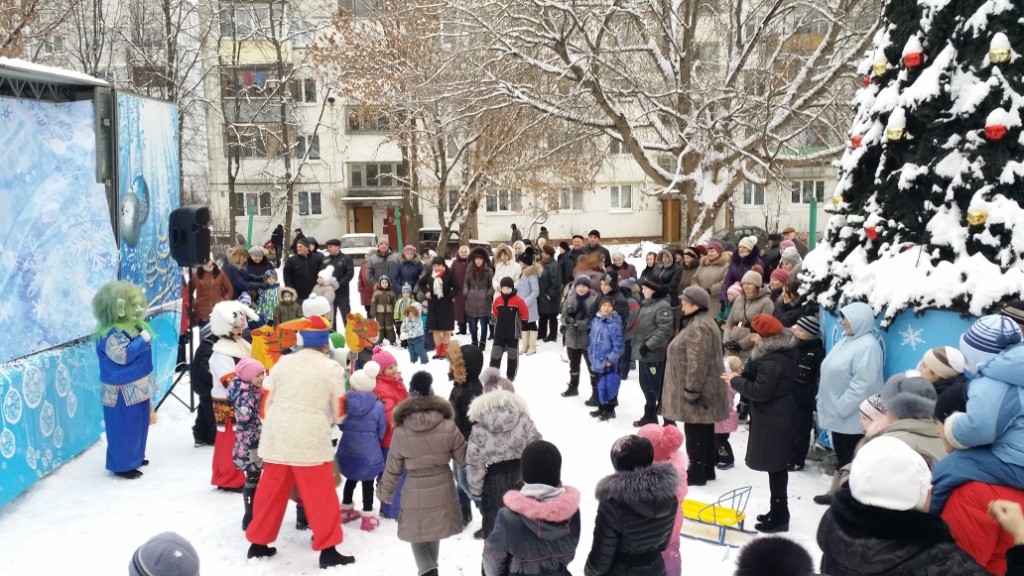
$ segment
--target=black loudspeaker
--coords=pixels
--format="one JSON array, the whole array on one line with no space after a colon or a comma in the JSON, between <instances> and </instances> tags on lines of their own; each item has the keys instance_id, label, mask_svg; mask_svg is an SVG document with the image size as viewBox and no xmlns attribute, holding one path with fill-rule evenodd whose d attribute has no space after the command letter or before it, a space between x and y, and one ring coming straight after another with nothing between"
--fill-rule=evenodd
<instances>
[{"instance_id":1,"label":"black loudspeaker","mask_svg":"<svg viewBox=\"0 0 1024 576\"><path fill-rule=\"evenodd\" d=\"M182 267L194 267L201 266L203 261L210 257L211 246L209 225L210 219L209 207L192 205L176 209L171 212L169 220L169 237L171 257Z\"/></svg>"}]
</instances>

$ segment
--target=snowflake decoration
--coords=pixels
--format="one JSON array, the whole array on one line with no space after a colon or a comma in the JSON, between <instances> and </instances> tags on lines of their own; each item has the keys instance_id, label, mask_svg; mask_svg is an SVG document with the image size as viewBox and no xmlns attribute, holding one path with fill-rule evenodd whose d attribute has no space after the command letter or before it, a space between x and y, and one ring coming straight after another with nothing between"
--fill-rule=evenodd
<instances>
[{"instance_id":1,"label":"snowflake decoration","mask_svg":"<svg viewBox=\"0 0 1024 576\"><path fill-rule=\"evenodd\" d=\"M925 341L922 337L923 330L913 328L913 327L909 325L899 334L903 337L902 344L904 346L910 346L913 350L917 351L917 346L925 344Z\"/></svg>"},{"instance_id":2,"label":"snowflake decoration","mask_svg":"<svg viewBox=\"0 0 1024 576\"><path fill-rule=\"evenodd\" d=\"M0 117L1 116L6 120L10 120L12 114L11 110L9 106L5 105L0 113Z\"/></svg>"}]
</instances>

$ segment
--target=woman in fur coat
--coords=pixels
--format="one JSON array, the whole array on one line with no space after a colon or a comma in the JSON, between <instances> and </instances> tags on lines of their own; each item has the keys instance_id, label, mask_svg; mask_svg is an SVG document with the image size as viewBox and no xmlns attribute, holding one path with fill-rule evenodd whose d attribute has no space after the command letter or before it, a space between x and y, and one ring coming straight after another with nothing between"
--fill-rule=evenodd
<instances>
[{"instance_id":1,"label":"woman in fur coat","mask_svg":"<svg viewBox=\"0 0 1024 576\"><path fill-rule=\"evenodd\" d=\"M502 507L502 497L506 491L521 488L522 482L519 474L520 460L523 450L529 443L542 438L531 418L525 401L515 393L511 382L502 377L497 368L487 368L481 375L485 393L474 400L470 406L468 416L474 424L470 433L466 459L466 469L471 498L481 502L482 526L478 537L486 538L492 530L498 510Z\"/></svg>"},{"instance_id":2,"label":"woman in fur coat","mask_svg":"<svg viewBox=\"0 0 1024 576\"><path fill-rule=\"evenodd\" d=\"M722 380L750 401L750 433L745 462L750 469L768 473L771 493L771 507L769 514L759 515L755 528L762 532L788 531L790 517L787 498L788 468L797 421L796 407L791 395L796 376L799 355L797 337L772 316L765 314L754 315L752 325L754 345L750 360L740 375L733 372L722 373Z\"/></svg>"},{"instance_id":3,"label":"woman in fur coat","mask_svg":"<svg viewBox=\"0 0 1024 576\"><path fill-rule=\"evenodd\" d=\"M667 573L661 553L666 550L671 539L679 502L677 496L680 479L672 463L654 461L654 448L650 441L640 436L630 435L618 439L611 449L611 459L616 472L602 479L597 485L596 496L599 501L592 546L583 571L586 576L661 576Z\"/></svg>"},{"instance_id":4,"label":"woman in fur coat","mask_svg":"<svg viewBox=\"0 0 1024 576\"><path fill-rule=\"evenodd\" d=\"M574 558L580 535L579 491L561 483L561 454L553 444L539 440L530 444L524 449L521 460L521 475L525 484L521 490L506 492L503 498L505 507L500 509L493 529L486 541L483 554L483 571L485 576L537 575L570 576L567 567Z\"/></svg>"}]
</instances>

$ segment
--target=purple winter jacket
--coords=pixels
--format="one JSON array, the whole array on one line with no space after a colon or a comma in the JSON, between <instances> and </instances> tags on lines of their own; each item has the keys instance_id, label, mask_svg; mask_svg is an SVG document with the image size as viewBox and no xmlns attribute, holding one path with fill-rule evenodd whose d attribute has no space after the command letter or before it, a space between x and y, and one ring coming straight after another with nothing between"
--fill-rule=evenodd
<instances>
[{"instance_id":1,"label":"purple winter jacket","mask_svg":"<svg viewBox=\"0 0 1024 576\"><path fill-rule=\"evenodd\" d=\"M738 250L733 252L726 276L722 284L720 296L720 301L727 301L727 289L736 282L740 282L744 274L752 269L755 265L759 266L763 269L763 263L760 257L761 252L759 246L755 246L751 252L745 257L741 257Z\"/></svg>"}]
</instances>

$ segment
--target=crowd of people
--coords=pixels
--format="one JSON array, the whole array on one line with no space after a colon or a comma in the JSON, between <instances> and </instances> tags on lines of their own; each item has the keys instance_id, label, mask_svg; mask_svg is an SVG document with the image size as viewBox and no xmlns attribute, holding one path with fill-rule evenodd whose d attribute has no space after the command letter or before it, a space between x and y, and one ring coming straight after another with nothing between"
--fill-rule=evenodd
<instances>
[{"instance_id":1,"label":"crowd of people","mask_svg":"<svg viewBox=\"0 0 1024 576\"><path fill-rule=\"evenodd\" d=\"M397 256L383 239L358 271L330 240L324 256L310 237L300 238L283 266L283 287L259 250L233 249L219 265L209 261L192 273L193 308L204 335L191 367L202 406L194 429L196 446L214 444L213 485L242 492L249 557L270 557L289 497L297 502L298 527L311 529L321 568L354 562L338 551L342 525L359 520L361 530L375 530L374 495L380 503L379 517L398 519L398 538L410 544L419 574L437 574L440 541L464 530L478 509L484 574L562 574L575 555L581 527L579 491L562 485L560 449L543 439L514 383L521 357L536 354L538 342L561 342L570 371L563 398L577 397L584 368L591 388L584 403L598 422L616 418L619 388L635 369L644 400L635 435L624 436L610 448L615 473L598 483L594 539L585 574L679 574L680 504L689 486L704 486L737 465L728 436L747 420L746 468L767 474L770 503L754 527L765 534L789 531L788 475L803 471L815 437L825 430L837 464L831 488L813 500L829 507L818 528L823 570L830 574L911 574L936 572L1016 574L1024 572L1024 455L1024 382L1020 318L1011 314L983 316L966 331L958 345L928 349L916 370L885 377L871 306L853 301L838 310L843 335L825 352L818 307L801 296L798 275L806 249L788 228L761 248L756 237L741 238L734 253L716 242L648 253L641 271L602 245L599 230L553 246L545 236L535 244L518 237L493 252L461 246L451 263L408 246ZM381 327L371 360L353 365L333 360L329 334L348 311L348 285L356 273L365 310ZM282 357L266 375L243 335L249 326L269 322L295 327L302 337L296 352ZM434 394L430 373L417 371L405 384L394 356L402 344L413 362L427 363L426 349L449 364L452 391L448 401ZM766 538L744 550L737 574L760 574L758 558L782 552L793 561L792 575L813 570L788 539ZM361 509L355 510L355 490L362 482ZM472 340L461 345L451 340L454 331ZM321 388L313 401L307 389Z\"/></svg>"}]
</instances>

